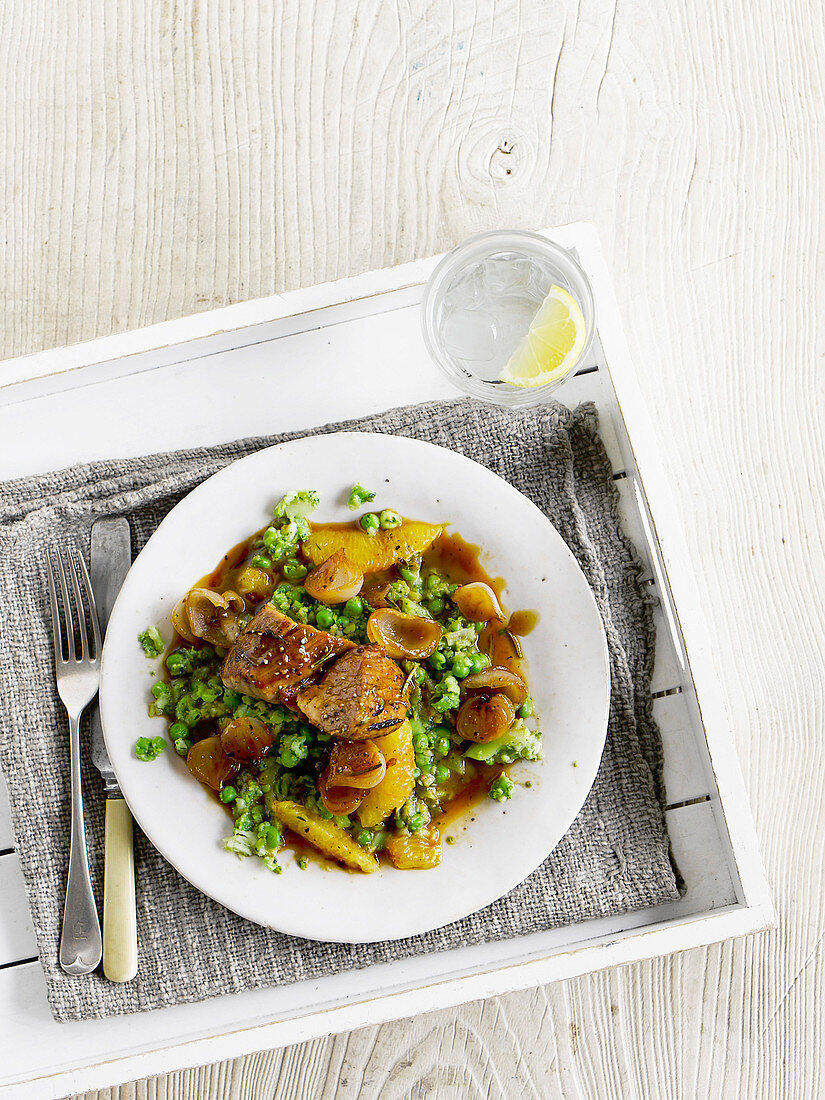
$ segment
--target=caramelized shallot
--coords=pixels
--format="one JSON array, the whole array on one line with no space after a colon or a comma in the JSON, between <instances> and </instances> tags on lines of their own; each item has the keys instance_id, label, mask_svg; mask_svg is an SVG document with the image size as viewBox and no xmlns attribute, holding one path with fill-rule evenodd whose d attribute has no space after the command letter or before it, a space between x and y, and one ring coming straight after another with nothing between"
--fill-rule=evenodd
<instances>
[{"instance_id":1,"label":"caramelized shallot","mask_svg":"<svg viewBox=\"0 0 825 1100\"><path fill-rule=\"evenodd\" d=\"M506 669L498 667L491 667L479 673L468 676L461 684L461 691L462 695L475 692L484 692L490 695L497 692L503 692L517 708L522 705L527 697L527 689L521 677Z\"/></svg>"},{"instance_id":2,"label":"caramelized shallot","mask_svg":"<svg viewBox=\"0 0 825 1100\"><path fill-rule=\"evenodd\" d=\"M381 782L386 772L386 764L380 751L372 740L358 741L341 740L334 743L327 772L327 787L345 786L365 790L371 789Z\"/></svg>"},{"instance_id":3,"label":"caramelized shallot","mask_svg":"<svg viewBox=\"0 0 825 1100\"><path fill-rule=\"evenodd\" d=\"M502 609L496 594L490 586L480 581L476 581L464 585L458 588L451 597L453 602L464 617L469 620L476 622L488 622L492 620L504 621L506 617Z\"/></svg>"},{"instance_id":4,"label":"caramelized shallot","mask_svg":"<svg viewBox=\"0 0 825 1100\"><path fill-rule=\"evenodd\" d=\"M236 592L229 590L221 593L205 588L194 588L177 604L172 614L172 621L177 633L191 643L201 639L218 646L231 646L240 632L238 617L244 609L244 602Z\"/></svg>"},{"instance_id":5,"label":"caramelized shallot","mask_svg":"<svg viewBox=\"0 0 825 1100\"><path fill-rule=\"evenodd\" d=\"M224 726L220 738L223 749L232 758L246 762L258 761L268 754L272 746L272 735L268 727L255 718L240 717L231 720Z\"/></svg>"},{"instance_id":6,"label":"caramelized shallot","mask_svg":"<svg viewBox=\"0 0 825 1100\"><path fill-rule=\"evenodd\" d=\"M329 765L318 781L318 787L322 802L327 810L337 816L343 816L354 812L369 790L380 784L386 773L386 765L382 754L371 740L357 741L340 740L333 744Z\"/></svg>"},{"instance_id":7,"label":"caramelized shallot","mask_svg":"<svg viewBox=\"0 0 825 1100\"><path fill-rule=\"evenodd\" d=\"M381 608L372 612L367 623L367 633L370 640L377 645L390 657L401 658L421 659L430 655L437 647L441 637L441 626L433 620L405 614L392 608Z\"/></svg>"},{"instance_id":8,"label":"caramelized shallot","mask_svg":"<svg viewBox=\"0 0 825 1100\"><path fill-rule=\"evenodd\" d=\"M514 704L509 697L501 692L490 695L480 694L469 697L461 704L456 721L456 730L461 737L479 743L492 741L506 733L514 721L516 712Z\"/></svg>"},{"instance_id":9,"label":"caramelized shallot","mask_svg":"<svg viewBox=\"0 0 825 1100\"><path fill-rule=\"evenodd\" d=\"M192 632L187 609L188 594L180 599L173 610L171 617L173 626L177 634L191 644L195 644L199 640Z\"/></svg>"},{"instance_id":10,"label":"caramelized shallot","mask_svg":"<svg viewBox=\"0 0 825 1100\"><path fill-rule=\"evenodd\" d=\"M356 810L366 795L366 791L342 786L329 788L327 784L328 778L328 771L324 771L319 778L317 783L321 801L327 811L336 816L347 816Z\"/></svg>"},{"instance_id":11,"label":"caramelized shallot","mask_svg":"<svg viewBox=\"0 0 825 1100\"><path fill-rule=\"evenodd\" d=\"M308 594L321 602L331 605L343 603L355 596L360 592L364 582L364 575L347 558L344 550L338 550L308 574L304 581L304 586Z\"/></svg>"},{"instance_id":12,"label":"caramelized shallot","mask_svg":"<svg viewBox=\"0 0 825 1100\"><path fill-rule=\"evenodd\" d=\"M195 778L218 792L238 770L239 765L226 754L219 736L212 736L196 742L189 750L186 759L187 766Z\"/></svg>"}]
</instances>

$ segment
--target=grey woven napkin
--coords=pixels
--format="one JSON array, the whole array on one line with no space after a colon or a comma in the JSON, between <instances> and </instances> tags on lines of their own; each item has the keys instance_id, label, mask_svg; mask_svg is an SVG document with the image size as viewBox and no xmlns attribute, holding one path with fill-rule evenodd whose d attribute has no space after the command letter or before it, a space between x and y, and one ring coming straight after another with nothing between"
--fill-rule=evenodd
<instances>
[{"instance_id":1,"label":"grey woven napkin","mask_svg":"<svg viewBox=\"0 0 825 1100\"><path fill-rule=\"evenodd\" d=\"M69 837L68 742L65 717L55 692L43 550L47 544L75 542L88 554L90 525L102 515L128 515L136 553L169 510L195 485L236 458L293 436L278 436L142 458L95 463L0 485L0 566L4 607L0 623L0 760L9 786L13 824L52 1012L60 1020L97 1017L171 1005L262 986L272 986L482 941L498 940L675 900L678 895L662 810L661 745L651 712L650 684L654 639L650 602L639 583L641 567L618 522L617 496L591 404L572 412L558 404L527 412L504 411L463 400L394 410L379 416L317 431L362 430L415 437L462 452L509 480L548 515L578 559L593 589L606 628L612 671L612 703L606 747L595 784L575 823L542 866L515 890L479 913L425 935L399 941L360 945L327 944L289 937L251 924L196 891L136 832L136 868L140 969L132 983L115 986L101 976L67 977L57 961ZM83 774L91 872L97 898L102 899L103 796L86 752Z\"/></svg>"}]
</instances>

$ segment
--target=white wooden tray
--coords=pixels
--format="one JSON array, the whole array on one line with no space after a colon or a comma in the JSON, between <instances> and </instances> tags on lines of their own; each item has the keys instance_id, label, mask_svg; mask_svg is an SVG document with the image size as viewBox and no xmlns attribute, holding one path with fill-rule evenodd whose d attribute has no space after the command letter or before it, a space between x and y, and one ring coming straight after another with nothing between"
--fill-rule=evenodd
<instances>
[{"instance_id":1,"label":"white wooden tray","mask_svg":"<svg viewBox=\"0 0 825 1100\"><path fill-rule=\"evenodd\" d=\"M4 1035L0 1098L50 1098L286 1044L753 932L769 926L774 918L745 793L711 662L707 634L652 431L636 383L608 275L593 228L577 223L546 234L576 251L595 288L599 333L586 363L557 393L568 406L593 399L623 504L626 529L635 542L660 601L653 705L664 741L667 818L673 852L688 889L679 902L492 944L483 944L310 981L110 1020L56 1024L50 1016L13 842L4 792L0 792L0 1026ZM0 364L0 480L55 469L86 461L220 442L244 436L299 429L455 394L428 359L418 325L423 285L440 256L397 267Z\"/></svg>"}]
</instances>

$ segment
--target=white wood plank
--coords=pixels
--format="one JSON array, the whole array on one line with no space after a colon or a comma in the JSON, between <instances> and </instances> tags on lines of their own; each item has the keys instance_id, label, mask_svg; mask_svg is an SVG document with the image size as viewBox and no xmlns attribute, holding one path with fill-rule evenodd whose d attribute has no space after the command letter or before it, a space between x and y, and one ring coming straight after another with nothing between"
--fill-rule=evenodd
<instances>
[{"instance_id":1,"label":"white wood plank","mask_svg":"<svg viewBox=\"0 0 825 1100\"><path fill-rule=\"evenodd\" d=\"M664 780L667 804L675 804L707 796L715 791L715 780L705 744L698 743L693 726L693 720L683 695L672 695L654 700L653 713L662 735Z\"/></svg>"},{"instance_id":2,"label":"white wood plank","mask_svg":"<svg viewBox=\"0 0 825 1100\"><path fill-rule=\"evenodd\" d=\"M0 896L2 907L2 918L0 922L0 966L37 956L37 949L22 877L16 855L11 853L0 856Z\"/></svg>"},{"instance_id":3,"label":"white wood plank","mask_svg":"<svg viewBox=\"0 0 825 1100\"><path fill-rule=\"evenodd\" d=\"M820 105L825 35L817 4L708 0L677 5L438 0L422 12L363 0L353 7L286 4L274 21L268 3L187 6L173 28L150 5L109 4L104 20L93 5L11 1L0 8L0 172L9 210L1 257L4 291L0 336L7 355L63 343L436 251L483 227L552 224L581 216L598 222L697 576L700 599L710 611L718 669L782 918L777 933L648 962L352 1034L101 1095L237 1099L273 1095L395 1100L408 1095L584 1097L722 1096L813 1097L825 1092L822 1060L823 780L819 761L823 724L822 634L823 457L810 447L821 388L820 267L822 244Z\"/></svg>"},{"instance_id":4,"label":"white wood plank","mask_svg":"<svg viewBox=\"0 0 825 1100\"><path fill-rule=\"evenodd\" d=\"M686 885L684 902L703 913L734 904L737 899L737 892L729 871L727 862L722 853L717 817L713 806L709 801L669 810L666 817L674 860Z\"/></svg>"},{"instance_id":5,"label":"white wood plank","mask_svg":"<svg viewBox=\"0 0 825 1100\"><path fill-rule=\"evenodd\" d=\"M220 441L250 435L295 430L326 422L360 416L396 405L455 395L424 354L417 307L410 307L285 338L162 368L162 383L158 385L157 372L123 377L0 408L0 428L20 439L36 440L38 446L7 448L0 460L0 477L16 477L102 456L119 457ZM311 374L312 402L305 401L308 361L321 366ZM386 347L393 346L393 370L386 369ZM99 415L103 403L109 411L106 417Z\"/></svg>"}]
</instances>

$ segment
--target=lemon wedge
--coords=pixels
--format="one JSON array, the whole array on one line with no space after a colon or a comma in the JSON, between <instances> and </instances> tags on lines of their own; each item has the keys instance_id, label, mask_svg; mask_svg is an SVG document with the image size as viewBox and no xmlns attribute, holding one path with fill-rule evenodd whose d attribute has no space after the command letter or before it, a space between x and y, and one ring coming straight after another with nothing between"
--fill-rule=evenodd
<instances>
[{"instance_id":1,"label":"lemon wedge","mask_svg":"<svg viewBox=\"0 0 825 1100\"><path fill-rule=\"evenodd\" d=\"M526 335L519 344L500 375L500 380L522 388L537 387L560 379L572 369L580 358L586 339L586 325L581 309L573 297L563 288L553 285L534 317Z\"/></svg>"}]
</instances>

